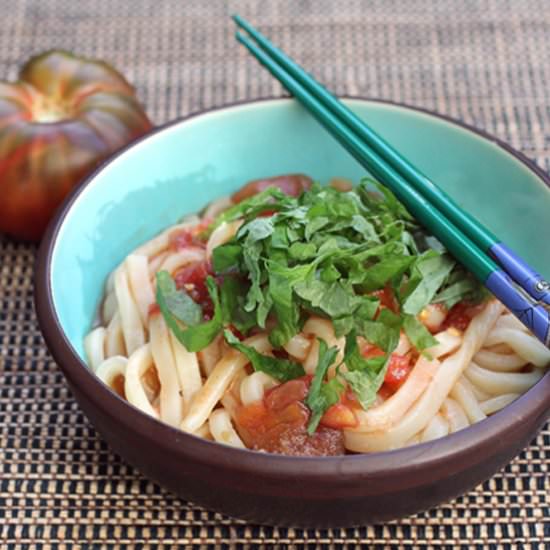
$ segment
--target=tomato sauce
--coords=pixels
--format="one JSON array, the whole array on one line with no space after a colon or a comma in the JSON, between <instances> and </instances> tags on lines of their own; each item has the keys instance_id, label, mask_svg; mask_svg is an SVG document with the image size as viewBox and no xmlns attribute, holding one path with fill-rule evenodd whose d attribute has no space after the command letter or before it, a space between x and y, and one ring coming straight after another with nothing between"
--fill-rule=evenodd
<instances>
[{"instance_id":1,"label":"tomato sauce","mask_svg":"<svg viewBox=\"0 0 550 550\"><path fill-rule=\"evenodd\" d=\"M323 421L311 437L307 432L307 427L310 417L310 412L304 401L307 395L311 381L311 377L307 376L281 384L267 392L263 399L239 408L236 417L236 424L240 435L248 448L293 456L328 456L345 454L345 450L342 430L325 425Z\"/></svg>"}]
</instances>

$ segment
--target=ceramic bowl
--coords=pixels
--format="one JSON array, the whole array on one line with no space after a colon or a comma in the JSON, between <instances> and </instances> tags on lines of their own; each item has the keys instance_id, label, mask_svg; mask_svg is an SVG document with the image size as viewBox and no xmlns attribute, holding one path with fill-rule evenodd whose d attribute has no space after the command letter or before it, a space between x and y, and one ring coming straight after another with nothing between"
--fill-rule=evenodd
<instances>
[{"instance_id":1,"label":"ceramic bowl","mask_svg":"<svg viewBox=\"0 0 550 550\"><path fill-rule=\"evenodd\" d=\"M42 242L36 274L36 304L42 332L76 399L99 433L117 453L144 474L184 498L214 510L253 522L285 525L327 527L372 523L415 513L462 494L495 473L532 440L550 412L550 374L506 409L467 429L435 441L389 452L326 458L298 458L239 450L190 436L146 416L113 393L96 378L84 361L82 341L94 318L107 274L134 248L189 212L197 211L214 198L228 194L252 178L302 171L323 182L336 175L358 181L366 173L294 100L282 99L245 103L201 113L157 129L119 153L87 179L63 206ZM433 113L390 103L352 99L347 104L502 239L521 252L538 271L550 279L550 249L544 236L550 231L550 193L548 177L524 156L488 135Z\"/></svg>"}]
</instances>

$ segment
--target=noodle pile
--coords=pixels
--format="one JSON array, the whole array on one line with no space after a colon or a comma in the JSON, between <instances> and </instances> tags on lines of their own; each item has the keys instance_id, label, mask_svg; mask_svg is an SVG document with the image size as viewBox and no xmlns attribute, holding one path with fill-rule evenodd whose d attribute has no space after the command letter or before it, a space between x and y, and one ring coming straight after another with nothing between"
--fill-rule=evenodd
<instances>
[{"instance_id":1,"label":"noodle pile","mask_svg":"<svg viewBox=\"0 0 550 550\"><path fill-rule=\"evenodd\" d=\"M195 435L236 447L246 448L234 421L238 408L257 402L280 382L264 372L252 371L245 355L227 343L220 333L206 348L196 352L188 351L170 329L156 304L155 275L162 271L175 275L182 267L208 260L215 248L230 240L238 230L243 220L222 223L210 235L205 247L189 246L179 250L172 245L173 236L182 231L197 231L232 204L228 198L210 204L201 218L195 216L167 230L135 250L109 276L99 314L99 324L85 338L84 345L90 366L103 382L141 411L161 421ZM393 449L439 438L480 421L511 403L541 379L550 360L550 352L498 301L491 299L472 320L465 332L450 327L435 334L438 344L418 355L408 377L395 393L385 398L379 396L368 410L356 410L358 425L344 430L345 449L351 452L373 452ZM299 332L282 346L291 359L301 364L307 374L314 374L319 358L319 338L338 349L337 363L344 357L345 337L336 337L331 320L312 314ZM242 342L264 355L272 355L274 350L266 332L258 332ZM402 332L397 351L406 354L412 345ZM329 369L328 379L336 374Z\"/></svg>"}]
</instances>

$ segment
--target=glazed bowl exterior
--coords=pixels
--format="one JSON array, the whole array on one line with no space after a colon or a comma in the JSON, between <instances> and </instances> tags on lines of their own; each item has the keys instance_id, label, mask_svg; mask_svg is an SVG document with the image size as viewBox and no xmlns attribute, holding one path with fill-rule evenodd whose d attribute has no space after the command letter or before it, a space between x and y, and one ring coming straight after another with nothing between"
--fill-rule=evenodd
<instances>
[{"instance_id":1,"label":"glazed bowl exterior","mask_svg":"<svg viewBox=\"0 0 550 550\"><path fill-rule=\"evenodd\" d=\"M323 182L337 176L359 181L366 173L293 99L278 99L235 105L188 117L157 129L124 150L92 174L66 202L43 239L37 264L35 294L39 322L50 351L64 373L72 391L87 416L112 449L147 476L192 502L251 522L312 527L347 526L383 521L419 512L461 494L494 474L526 446L548 418L550 407L550 374L508 408L469 428L436 441L384 453L322 458L298 458L240 450L203 440L163 424L134 408L101 383L85 364L82 341L93 322L106 276L131 250L183 216L196 211L215 198L233 192L249 179L299 171ZM432 113L391 103L355 99L346 101L352 109L512 247L517 248L538 271L550 279L550 248L542 237L550 228L550 194L548 177L521 154L488 135Z\"/></svg>"}]
</instances>

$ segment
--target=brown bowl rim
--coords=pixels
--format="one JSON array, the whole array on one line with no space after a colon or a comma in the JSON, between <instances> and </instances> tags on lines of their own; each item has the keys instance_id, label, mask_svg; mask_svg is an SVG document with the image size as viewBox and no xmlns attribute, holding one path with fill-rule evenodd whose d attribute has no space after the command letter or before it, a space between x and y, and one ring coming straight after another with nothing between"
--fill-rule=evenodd
<instances>
[{"instance_id":1,"label":"brown bowl rim","mask_svg":"<svg viewBox=\"0 0 550 550\"><path fill-rule=\"evenodd\" d=\"M116 153L96 168L67 198L47 228L38 253L35 272L35 304L40 327L50 352L70 383L86 392L87 396L129 429L139 432L144 438L167 451L198 460L215 467L273 478L290 480L296 476L313 481L330 480L336 484L361 478L409 474L448 463L457 458L469 463L471 454L490 452L502 446L502 436L508 431L516 433L526 418L536 417L541 425L550 410L550 371L534 386L506 408L480 422L438 440L389 451L366 454L356 454L333 457L294 457L239 449L202 439L165 424L141 412L104 385L78 356L65 336L54 307L50 278L52 255L60 229L75 200L106 166L139 143L171 127L183 124L201 115L256 104L295 101L288 97L265 97L259 99L239 101L195 112L154 128ZM345 95L344 100L384 104L410 110L434 117L473 133L491 142L514 157L539 178L550 190L550 177L528 157L492 135L454 118L423 108L392 101ZM461 471L468 465L462 462L456 469Z\"/></svg>"}]
</instances>

